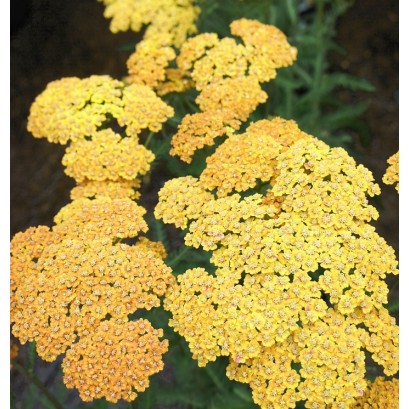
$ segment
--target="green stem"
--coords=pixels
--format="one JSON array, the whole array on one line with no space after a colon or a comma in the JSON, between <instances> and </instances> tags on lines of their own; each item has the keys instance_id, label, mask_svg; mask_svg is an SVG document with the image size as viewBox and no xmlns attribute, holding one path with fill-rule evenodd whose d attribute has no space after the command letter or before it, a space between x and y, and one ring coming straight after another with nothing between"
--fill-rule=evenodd
<instances>
[{"instance_id":1,"label":"green stem","mask_svg":"<svg viewBox=\"0 0 409 409\"><path fill-rule=\"evenodd\" d=\"M219 391L223 392L221 393L225 392L225 390L224 386L217 375L216 375L211 367L212 366L207 365L206 367L205 365L205 370L208 375L214 383Z\"/></svg>"},{"instance_id":2,"label":"green stem","mask_svg":"<svg viewBox=\"0 0 409 409\"><path fill-rule=\"evenodd\" d=\"M190 249L188 246L184 246L184 248L178 252L178 254L174 257L170 259L167 263L169 266L173 267Z\"/></svg>"},{"instance_id":3,"label":"green stem","mask_svg":"<svg viewBox=\"0 0 409 409\"><path fill-rule=\"evenodd\" d=\"M145 147L146 148L147 148L153 135L154 135L154 132L150 132L146 140L144 145Z\"/></svg>"},{"instance_id":4,"label":"green stem","mask_svg":"<svg viewBox=\"0 0 409 409\"><path fill-rule=\"evenodd\" d=\"M54 406L57 409L64 409L63 405L57 400L55 396L51 394L39 379L33 374L28 371L22 366L14 361L13 366L14 370L15 369L25 377L41 391Z\"/></svg>"}]
</instances>

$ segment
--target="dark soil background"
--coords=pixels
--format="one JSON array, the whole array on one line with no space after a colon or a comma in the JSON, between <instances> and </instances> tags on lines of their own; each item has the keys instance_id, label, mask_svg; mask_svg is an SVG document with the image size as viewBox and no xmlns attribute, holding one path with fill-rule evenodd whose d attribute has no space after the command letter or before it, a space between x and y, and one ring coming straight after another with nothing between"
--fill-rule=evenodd
<instances>
[{"instance_id":1,"label":"dark soil background","mask_svg":"<svg viewBox=\"0 0 409 409\"><path fill-rule=\"evenodd\" d=\"M138 34L130 32L113 35L109 30L109 21L103 17L104 6L95 0L12 0L11 5L11 79L10 192L10 236L31 226L52 225L53 216L69 201L69 192L75 182L64 174L61 163L64 147L34 138L26 130L29 109L36 96L43 91L48 83L59 78L71 76L86 77L95 74L108 74L119 79L126 74L126 60L131 52L119 50L122 45L134 42L138 39ZM358 153L357 160L372 171L382 190L379 209L381 218L375 223L379 232L398 252L398 195L394 188L383 184L382 178L387 166L386 160L398 150L398 0L385 0L381 2L370 0L357 0L354 5L339 21L337 43L347 51L345 56L333 55L332 60L335 69L343 70L370 81L376 88L376 92L363 94L370 100L370 106L364 117L370 127L372 139L369 145L364 147L357 142L355 149ZM15 407L24 409L21 404L26 381L13 369L11 373L12 388L17 394ZM55 374L52 365L37 360L36 365L46 371L41 375L44 381L52 385ZM353 104L357 97L356 93L341 91L346 103ZM397 285L391 293L391 297L397 297ZM21 353L21 363L27 350L24 346Z\"/></svg>"}]
</instances>

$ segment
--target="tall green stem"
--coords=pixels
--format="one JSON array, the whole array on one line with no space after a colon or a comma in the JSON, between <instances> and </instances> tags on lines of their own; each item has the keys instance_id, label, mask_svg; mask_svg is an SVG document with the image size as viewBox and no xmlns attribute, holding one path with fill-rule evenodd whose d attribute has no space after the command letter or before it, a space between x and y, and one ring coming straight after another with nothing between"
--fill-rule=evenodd
<instances>
[{"instance_id":1,"label":"tall green stem","mask_svg":"<svg viewBox=\"0 0 409 409\"><path fill-rule=\"evenodd\" d=\"M13 368L17 370L20 373L28 380L38 388L50 402L54 405L55 409L64 409L63 405L59 402L55 396L51 394L48 390L38 378L32 373L31 373L18 363L14 362L13 364Z\"/></svg>"}]
</instances>

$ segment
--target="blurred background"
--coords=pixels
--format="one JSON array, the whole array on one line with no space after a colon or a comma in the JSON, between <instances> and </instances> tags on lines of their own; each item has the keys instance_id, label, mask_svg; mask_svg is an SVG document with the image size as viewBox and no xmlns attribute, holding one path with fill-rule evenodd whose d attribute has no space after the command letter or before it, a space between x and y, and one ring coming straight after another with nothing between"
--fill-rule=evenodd
<instances>
[{"instance_id":1,"label":"blurred background","mask_svg":"<svg viewBox=\"0 0 409 409\"><path fill-rule=\"evenodd\" d=\"M49 82L64 77L75 76L83 78L95 74L108 74L119 79L126 75L126 61L131 52L128 45L139 40L139 34L131 32L112 34L109 30L109 21L103 17L104 6L95 0L12 0L11 5L11 79L10 192L10 239L15 233L37 225L52 225L54 215L69 202L69 192L75 182L65 175L61 163L64 147L34 138L26 130L29 109L36 96L43 91ZM364 142L356 131L351 131L354 158L372 171L376 181L380 184L382 193L377 206L380 213L379 221L374 222L380 235L398 252L398 195L394 187L383 184L382 177L387 167L387 159L399 149L398 125L398 0L386 0L377 3L371 0L360 0L353 3L336 22L335 41L343 51L328 53L328 71L346 72L370 82L375 87L373 92L338 88L337 96L347 107L363 100L368 101L368 107L361 116L369 131ZM24 409L25 393L37 393L17 371L11 370L12 391L16 394L14 407ZM36 366L44 383L52 389L54 384L61 383L58 372L58 365L50 365L36 358ZM31 353L25 345L18 358L22 363ZM314 2L299 2L307 7L304 12L314 13ZM397 299L399 285L395 285L390 296ZM77 398L73 395L72 408L76 407Z\"/></svg>"}]
</instances>

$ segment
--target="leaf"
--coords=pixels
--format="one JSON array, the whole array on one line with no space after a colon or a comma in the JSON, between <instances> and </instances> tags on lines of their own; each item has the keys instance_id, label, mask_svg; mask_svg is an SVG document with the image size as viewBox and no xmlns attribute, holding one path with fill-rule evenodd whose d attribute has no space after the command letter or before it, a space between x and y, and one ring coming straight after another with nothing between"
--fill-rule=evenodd
<instances>
[{"instance_id":1,"label":"leaf","mask_svg":"<svg viewBox=\"0 0 409 409\"><path fill-rule=\"evenodd\" d=\"M350 74L346 73L333 73L324 75L321 86L323 87L323 92L328 93L332 92L336 87L343 87L348 89L372 92L375 91L375 87L368 81L364 79L356 77Z\"/></svg>"}]
</instances>

